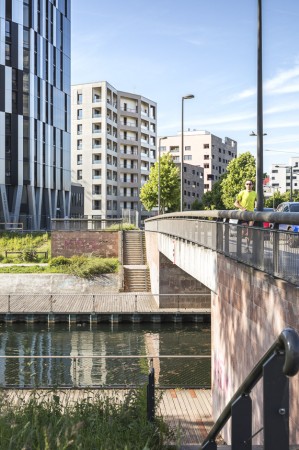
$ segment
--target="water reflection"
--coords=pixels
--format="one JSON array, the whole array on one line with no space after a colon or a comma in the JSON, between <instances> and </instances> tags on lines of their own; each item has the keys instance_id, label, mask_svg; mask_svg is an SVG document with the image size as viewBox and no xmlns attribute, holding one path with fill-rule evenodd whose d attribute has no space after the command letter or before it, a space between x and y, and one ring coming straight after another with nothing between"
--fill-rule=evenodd
<instances>
[{"instance_id":1,"label":"water reflection","mask_svg":"<svg viewBox=\"0 0 299 450\"><path fill-rule=\"evenodd\" d=\"M163 358L163 355L210 355L211 348L210 337L210 324L164 324L143 324L111 324L103 323L91 328L87 325L75 326L70 327L66 324L57 324L49 326L45 324L0 324L0 357L0 386L26 386L30 387L47 386L94 386L137 385L146 382L149 364L149 360L140 356L155 355L154 364L157 384L167 385L210 386L210 359L189 359ZM56 356L61 358L42 359L35 356ZM129 355L139 356L133 359L121 358ZM19 357L13 360L6 357L10 355Z\"/></svg>"}]
</instances>

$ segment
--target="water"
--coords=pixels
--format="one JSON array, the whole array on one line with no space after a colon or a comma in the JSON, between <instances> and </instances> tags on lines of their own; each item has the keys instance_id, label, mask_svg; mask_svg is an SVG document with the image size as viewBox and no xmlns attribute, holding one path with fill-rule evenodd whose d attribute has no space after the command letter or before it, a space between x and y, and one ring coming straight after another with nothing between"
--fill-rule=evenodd
<instances>
[{"instance_id":1,"label":"water","mask_svg":"<svg viewBox=\"0 0 299 450\"><path fill-rule=\"evenodd\" d=\"M125 386L142 384L146 381L149 369L149 359L143 356L154 355L160 357L153 359L157 384L165 386L210 386L210 359L192 358L174 358L179 355L211 355L211 336L209 324L191 324L187 323L177 324L168 323L156 324L149 323L133 324L111 324L103 323L91 328L87 325L75 326L70 327L66 324L56 324L49 326L45 324L0 324L0 356L7 356L0 358L0 386L42 387L47 386ZM46 359L36 358L36 356L56 356L57 358ZM7 358L8 354L17 358ZM131 355L138 356L134 358L127 358ZM172 355L171 358L164 355Z\"/></svg>"}]
</instances>

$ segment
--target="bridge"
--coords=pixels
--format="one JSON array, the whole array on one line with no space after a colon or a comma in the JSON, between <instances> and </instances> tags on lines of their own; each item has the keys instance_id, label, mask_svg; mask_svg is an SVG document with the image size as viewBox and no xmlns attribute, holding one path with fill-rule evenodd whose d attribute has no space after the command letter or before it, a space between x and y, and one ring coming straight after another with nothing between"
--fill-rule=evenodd
<instances>
[{"instance_id":1,"label":"bridge","mask_svg":"<svg viewBox=\"0 0 299 450\"><path fill-rule=\"evenodd\" d=\"M299 332L299 243L296 235L260 227L247 228L229 223L229 219L237 219L245 221L284 223L299 223L299 213L284 214L278 213L223 211L202 211L168 214L149 219L145 223L147 258L151 274L152 292L158 293L155 299L161 307L170 307L175 300L175 293L199 293L198 302L210 295L211 307L212 341L212 370L213 414L215 420L246 377L282 330L290 326ZM290 380L290 442L299 443L298 417L299 413L299 380L298 376ZM262 391L260 385L252 394L253 403L261 405L254 411L253 422L253 430L259 430L262 416ZM170 292L174 294L170 296L161 295ZM224 438L228 438L227 429L224 434Z\"/></svg>"}]
</instances>

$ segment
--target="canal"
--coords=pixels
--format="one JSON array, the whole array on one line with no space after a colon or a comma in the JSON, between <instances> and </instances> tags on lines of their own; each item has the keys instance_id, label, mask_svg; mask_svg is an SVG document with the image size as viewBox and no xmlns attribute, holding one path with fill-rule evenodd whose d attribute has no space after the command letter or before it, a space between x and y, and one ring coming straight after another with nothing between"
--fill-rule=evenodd
<instances>
[{"instance_id":1,"label":"canal","mask_svg":"<svg viewBox=\"0 0 299 450\"><path fill-rule=\"evenodd\" d=\"M63 324L10 324L0 323L0 387L97 387L119 387L143 384L146 380L150 363L154 366L157 384L163 386L188 387L209 387L211 375L211 333L210 324L202 323L121 323L115 324L103 323L91 326L82 324L73 325Z\"/></svg>"}]
</instances>

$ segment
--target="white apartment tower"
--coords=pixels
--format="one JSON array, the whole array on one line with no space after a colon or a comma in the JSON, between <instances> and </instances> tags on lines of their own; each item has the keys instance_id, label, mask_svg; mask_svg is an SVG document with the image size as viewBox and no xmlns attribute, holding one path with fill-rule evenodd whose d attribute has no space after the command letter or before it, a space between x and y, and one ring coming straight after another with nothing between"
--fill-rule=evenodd
<instances>
[{"instance_id":1,"label":"white apartment tower","mask_svg":"<svg viewBox=\"0 0 299 450\"><path fill-rule=\"evenodd\" d=\"M214 182L219 180L220 176L226 172L227 165L232 159L237 157L237 142L227 137L223 140L207 131L192 130L184 131L184 163L203 167L204 171L204 192L210 191ZM175 162L180 162L181 158L181 140L182 136L180 132L175 136L169 136L163 140L163 147L161 147L161 152L170 152Z\"/></svg>"},{"instance_id":2,"label":"white apartment tower","mask_svg":"<svg viewBox=\"0 0 299 450\"><path fill-rule=\"evenodd\" d=\"M156 160L156 103L139 95L119 91L104 80L103 82L91 83L72 86L71 102L72 114L71 134L72 138L72 181L81 183L84 187L85 216L89 218L119 218L126 212L139 211L139 219L147 217L148 213L143 210L139 197L140 188L148 179L150 168Z\"/></svg>"}]
</instances>

